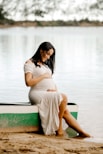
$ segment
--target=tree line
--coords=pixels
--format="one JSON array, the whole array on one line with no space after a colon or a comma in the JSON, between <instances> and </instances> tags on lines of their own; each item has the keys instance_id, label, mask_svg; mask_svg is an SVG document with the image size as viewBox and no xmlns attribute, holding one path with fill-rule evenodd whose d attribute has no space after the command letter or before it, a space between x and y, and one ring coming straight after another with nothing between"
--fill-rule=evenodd
<instances>
[{"instance_id":1,"label":"tree line","mask_svg":"<svg viewBox=\"0 0 103 154\"><path fill-rule=\"evenodd\" d=\"M54 20L55 14L59 12L62 15L66 15L67 17L71 14L75 13L79 13L91 11L91 13L94 9L95 13L97 9L97 17L103 10L103 0L98 0L94 3L91 3L91 5L87 5L86 1L85 0L84 5L80 6L78 6L74 7L75 1L77 0L43 0L0 0L0 20L5 20L5 19L9 20L11 19L15 20L15 16L16 17L21 20L28 21L31 17L33 21L40 20L46 19L44 18L47 16L49 20L49 18L50 16L50 20ZM66 3L67 1L68 1L67 6ZM64 6L66 7L63 7ZM49 17L48 16L49 14Z\"/></svg>"}]
</instances>

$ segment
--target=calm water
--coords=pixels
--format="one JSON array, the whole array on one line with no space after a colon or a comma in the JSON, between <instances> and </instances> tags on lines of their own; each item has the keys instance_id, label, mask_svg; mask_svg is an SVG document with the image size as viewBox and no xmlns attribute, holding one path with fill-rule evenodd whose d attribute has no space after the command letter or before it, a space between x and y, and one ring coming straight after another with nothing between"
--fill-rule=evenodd
<instances>
[{"instance_id":1,"label":"calm water","mask_svg":"<svg viewBox=\"0 0 103 154\"><path fill-rule=\"evenodd\" d=\"M29 88L25 86L24 79L23 68L24 62L32 56L40 43L44 41L49 41L53 43L56 49L56 67L54 77L55 80L59 89L64 92L68 95L69 102L74 102L78 104L79 108L79 113L78 120L82 127L94 136L93 141L99 142L103 142L103 27L84 28L72 27L67 28L65 27L62 28L60 27L57 28L53 27L51 28L18 28L0 29L0 102L4 102L8 103L13 102L28 102L28 94Z\"/></svg>"}]
</instances>

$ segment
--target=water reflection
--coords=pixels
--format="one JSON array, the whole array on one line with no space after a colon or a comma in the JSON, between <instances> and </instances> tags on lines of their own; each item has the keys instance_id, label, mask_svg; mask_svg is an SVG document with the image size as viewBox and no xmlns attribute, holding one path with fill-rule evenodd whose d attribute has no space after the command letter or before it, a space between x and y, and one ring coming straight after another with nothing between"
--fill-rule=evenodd
<instances>
[{"instance_id":1,"label":"water reflection","mask_svg":"<svg viewBox=\"0 0 103 154\"><path fill-rule=\"evenodd\" d=\"M102 32L102 28L45 28L12 28L10 29L4 29L0 30L0 63L1 79L0 83L4 85L3 86L5 92L6 89L12 87L12 84L15 80L15 89L19 88L18 87L17 81L21 82L20 87L24 88L23 80L21 78L23 75L23 65L26 60L33 55L34 52L40 43L47 40L52 42L56 48L57 52L56 63L56 72L54 78L55 78L60 89L64 90L69 96L70 101L74 100L79 103L86 102L86 103L90 101L97 103L101 103L102 99L103 72L102 68L103 64L103 55ZM4 100L1 96L0 101L4 101L8 100L12 101L12 96L6 95ZM19 92L20 96L18 99L20 100L22 94ZM5 85L10 83L9 87ZM27 96L23 97L27 99ZM1 87L0 91L2 91ZM9 78L9 83L8 82ZM7 84L2 83L7 83Z\"/></svg>"}]
</instances>

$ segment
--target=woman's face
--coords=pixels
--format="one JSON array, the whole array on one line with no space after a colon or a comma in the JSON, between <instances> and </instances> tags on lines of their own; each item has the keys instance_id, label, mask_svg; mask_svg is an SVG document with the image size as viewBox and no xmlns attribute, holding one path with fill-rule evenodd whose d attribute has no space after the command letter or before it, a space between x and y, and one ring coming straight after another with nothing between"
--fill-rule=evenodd
<instances>
[{"instance_id":1,"label":"woman's face","mask_svg":"<svg viewBox=\"0 0 103 154\"><path fill-rule=\"evenodd\" d=\"M47 50L49 51L45 51L41 50L41 58L42 62L44 62L48 60L49 58L50 60L50 56L54 53L54 50L52 49Z\"/></svg>"}]
</instances>

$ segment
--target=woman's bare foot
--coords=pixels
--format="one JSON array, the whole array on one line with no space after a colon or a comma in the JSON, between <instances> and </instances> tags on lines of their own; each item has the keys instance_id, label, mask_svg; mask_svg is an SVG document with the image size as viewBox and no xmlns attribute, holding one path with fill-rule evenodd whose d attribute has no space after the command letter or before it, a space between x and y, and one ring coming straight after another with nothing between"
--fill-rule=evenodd
<instances>
[{"instance_id":1,"label":"woman's bare foot","mask_svg":"<svg viewBox=\"0 0 103 154\"><path fill-rule=\"evenodd\" d=\"M79 133L78 137L84 138L89 137L91 137L88 133L84 132L83 133Z\"/></svg>"},{"instance_id":2,"label":"woman's bare foot","mask_svg":"<svg viewBox=\"0 0 103 154\"><path fill-rule=\"evenodd\" d=\"M56 130L56 135L59 136L64 136L64 131L62 130L58 130L57 132Z\"/></svg>"}]
</instances>

